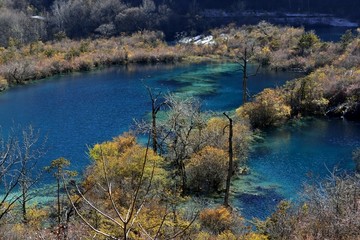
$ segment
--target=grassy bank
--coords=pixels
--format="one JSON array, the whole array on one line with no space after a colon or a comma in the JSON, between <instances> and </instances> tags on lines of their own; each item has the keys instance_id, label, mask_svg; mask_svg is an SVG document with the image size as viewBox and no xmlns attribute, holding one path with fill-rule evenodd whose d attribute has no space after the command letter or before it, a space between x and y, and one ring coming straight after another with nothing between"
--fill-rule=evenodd
<instances>
[{"instance_id":1,"label":"grassy bank","mask_svg":"<svg viewBox=\"0 0 360 240\"><path fill-rule=\"evenodd\" d=\"M107 66L117 64L142 63L172 63L185 60L191 62L214 60L219 61L239 61L247 48L249 60L269 67L275 70L284 70L309 71L332 62L341 50L339 44L321 42L315 34L306 32L300 28L274 26L263 22L254 26L244 26L239 28L232 25L219 29L215 29L211 31L214 41L208 44L178 44L170 46L163 40L164 36L161 32L143 31L130 35L104 39L87 39L76 41L59 37L57 41L43 43L39 41L23 46L13 40L8 48L0 48L0 90L4 90L8 86L23 84L31 80L39 79L62 73L90 70L102 66Z\"/></svg>"},{"instance_id":2,"label":"grassy bank","mask_svg":"<svg viewBox=\"0 0 360 240\"><path fill-rule=\"evenodd\" d=\"M4 89L7 85L10 86L19 84L23 84L31 80L39 79L62 73L91 70L101 66L108 66L116 64L143 63L155 63L160 62L167 63L171 63L179 61L184 57L184 48L180 46L168 46L162 39L162 34L157 32L141 32L128 36L118 37L116 38L74 41L67 39L63 39L56 42L51 42L45 43L41 42L37 42L21 47L15 45L8 48L0 50L0 77L0 89Z\"/></svg>"},{"instance_id":3,"label":"grassy bank","mask_svg":"<svg viewBox=\"0 0 360 240\"><path fill-rule=\"evenodd\" d=\"M210 61L229 61L243 63L244 59L258 64L276 71L300 71L309 74L276 90L260 93L253 102L248 104L241 110L242 114L250 118L256 127L265 127L280 123L292 116L311 115L324 115L347 116L352 119L357 119L356 115L359 110L359 92L360 40L358 32L353 33L349 31L344 35L339 43L327 42L322 42L314 32L306 32L303 28L285 27L278 27L262 21L259 25L237 27L232 25L219 29L213 29L209 33L212 37L211 41L204 43L194 41L169 46L164 40L162 32L144 31L129 35L106 39L87 39L79 41L75 41L64 38L53 42L35 42L29 45L22 46L13 41L7 49L0 49L0 92L10 86L27 83L32 80L44 78L57 74L78 71L87 71L103 66L108 66L116 64L147 63L173 63L181 61L193 62Z\"/></svg>"}]
</instances>

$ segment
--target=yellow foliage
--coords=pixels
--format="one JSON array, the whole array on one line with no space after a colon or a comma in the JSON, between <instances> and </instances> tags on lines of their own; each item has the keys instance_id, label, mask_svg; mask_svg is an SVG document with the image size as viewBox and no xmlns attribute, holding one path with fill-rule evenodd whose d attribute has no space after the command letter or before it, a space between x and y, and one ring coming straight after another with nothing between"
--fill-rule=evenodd
<instances>
[{"instance_id":1,"label":"yellow foliage","mask_svg":"<svg viewBox=\"0 0 360 240\"><path fill-rule=\"evenodd\" d=\"M216 191L221 189L225 181L227 175L228 163L228 157L226 152L223 150L208 146L193 155L190 160L186 166L187 176L188 176L189 186L196 191L203 192L211 192Z\"/></svg>"},{"instance_id":2,"label":"yellow foliage","mask_svg":"<svg viewBox=\"0 0 360 240\"><path fill-rule=\"evenodd\" d=\"M270 89L264 89L261 93L256 96L255 101L246 104L236 110L236 114L241 117L249 118L250 122L253 127L265 127L281 123L290 117L291 109L289 105L287 105L283 96L279 90Z\"/></svg>"},{"instance_id":3,"label":"yellow foliage","mask_svg":"<svg viewBox=\"0 0 360 240\"><path fill-rule=\"evenodd\" d=\"M245 240L266 240L270 239L265 235L256 233L250 233L246 235L244 239Z\"/></svg>"},{"instance_id":4,"label":"yellow foliage","mask_svg":"<svg viewBox=\"0 0 360 240\"><path fill-rule=\"evenodd\" d=\"M262 54L267 55L271 53L271 51L269 47L267 46L266 46L262 48L261 51Z\"/></svg>"},{"instance_id":5,"label":"yellow foliage","mask_svg":"<svg viewBox=\"0 0 360 240\"><path fill-rule=\"evenodd\" d=\"M202 131L207 140L208 145L217 148L227 151L228 149L228 135L229 129L228 125L229 123L227 119L218 117L215 117L210 119L207 123L206 128ZM240 122L238 118L234 118L233 127L233 150L238 160L243 160L246 158L249 145L252 139L252 133L246 121L241 121Z\"/></svg>"},{"instance_id":6,"label":"yellow foliage","mask_svg":"<svg viewBox=\"0 0 360 240\"><path fill-rule=\"evenodd\" d=\"M1 75L0 77L0 91L6 89L8 87L8 83L6 79L4 79Z\"/></svg>"},{"instance_id":7,"label":"yellow foliage","mask_svg":"<svg viewBox=\"0 0 360 240\"><path fill-rule=\"evenodd\" d=\"M226 208L222 206L219 207L215 209L205 209L199 214L200 221L203 227L208 230L214 232L212 233L218 234L222 233L227 230L231 230L230 229L233 225L235 220L236 220L232 213Z\"/></svg>"},{"instance_id":8,"label":"yellow foliage","mask_svg":"<svg viewBox=\"0 0 360 240\"><path fill-rule=\"evenodd\" d=\"M145 178L149 178L152 173L154 166L154 179L158 179L166 175L165 171L161 167L163 163L163 158L155 154L152 150L144 148L136 143L135 137L129 134L123 134L125 135L115 138L110 142L105 142L101 144L96 144L90 151L90 156L95 162L94 166L91 169L91 174L89 174L88 179L94 182L98 181L100 179L105 180L104 170L106 170L109 179L115 178L116 179L121 179L124 181L136 182L141 173L145 158L147 162L145 168Z\"/></svg>"},{"instance_id":9,"label":"yellow foliage","mask_svg":"<svg viewBox=\"0 0 360 240\"><path fill-rule=\"evenodd\" d=\"M109 183L111 184L113 198L117 199L119 211L122 212L127 209L132 200L132 195L139 185L140 186L139 193L142 197L149 189L150 194L161 194L166 184L167 173L162 167L164 159L156 154L151 150L141 146L136 143L134 136L127 134L113 139L113 141L95 145L90 151L90 155L94 161L93 165L89 169L84 184L89 187L94 186L103 186L98 189L94 189L89 193L93 199L102 200L101 205L109 211L113 211L112 204L103 188ZM146 165L143 164L146 158ZM107 225L104 222L104 227Z\"/></svg>"},{"instance_id":10,"label":"yellow foliage","mask_svg":"<svg viewBox=\"0 0 360 240\"><path fill-rule=\"evenodd\" d=\"M197 234L196 239L199 240L210 240L214 239L211 235L211 234L207 232L201 231L201 232Z\"/></svg>"},{"instance_id":11,"label":"yellow foliage","mask_svg":"<svg viewBox=\"0 0 360 240\"><path fill-rule=\"evenodd\" d=\"M228 230L226 231L225 231L218 235L216 239L219 240L236 240L238 239L235 234Z\"/></svg>"},{"instance_id":12,"label":"yellow foliage","mask_svg":"<svg viewBox=\"0 0 360 240\"><path fill-rule=\"evenodd\" d=\"M45 208L39 209L35 207L29 207L27 211L28 225L32 227L34 229L40 229L43 223L48 217L48 213Z\"/></svg>"}]
</instances>

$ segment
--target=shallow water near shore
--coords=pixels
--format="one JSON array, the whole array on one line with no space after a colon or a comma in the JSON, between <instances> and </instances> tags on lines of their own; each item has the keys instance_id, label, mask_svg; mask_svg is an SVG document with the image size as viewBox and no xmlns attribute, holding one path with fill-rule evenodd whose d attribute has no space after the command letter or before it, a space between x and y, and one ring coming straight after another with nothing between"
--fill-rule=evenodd
<instances>
[{"instance_id":1,"label":"shallow water near shore","mask_svg":"<svg viewBox=\"0 0 360 240\"><path fill-rule=\"evenodd\" d=\"M92 72L78 73L54 77L25 86L16 87L0 95L0 123L4 133L15 124L27 125L31 124L48 137L46 156L40 159L39 168L49 165L52 159L64 157L70 160L72 169L81 172L90 164L87 154L87 147L108 140L128 130L134 119L147 118L151 105L144 84L164 93L171 92L185 96L196 96L203 100L204 110L223 111L230 111L242 105L241 74L236 64L227 63L225 64L163 65L141 65L119 66ZM322 178L336 165L349 171L354 167L351 158L351 151L360 145L360 124L340 120L326 120L314 119L290 124L278 129L267 131L263 134L263 140L255 144L248 163L251 170L251 175L242 176L234 182L234 203L242 212L245 217L263 217L273 210L277 203L282 199L296 198L303 181L307 180L309 175ZM258 75L249 79L249 90L255 94L268 87L280 86L286 81L301 76L299 73L273 72L262 69ZM47 175L41 183L51 182L51 178ZM255 71L257 66L253 66L250 71Z\"/></svg>"}]
</instances>

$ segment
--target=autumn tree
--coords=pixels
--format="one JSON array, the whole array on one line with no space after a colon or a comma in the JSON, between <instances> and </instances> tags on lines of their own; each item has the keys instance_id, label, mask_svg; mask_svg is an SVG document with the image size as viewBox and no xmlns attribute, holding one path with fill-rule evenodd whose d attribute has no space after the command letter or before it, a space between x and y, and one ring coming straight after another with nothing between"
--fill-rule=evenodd
<instances>
[{"instance_id":1,"label":"autumn tree","mask_svg":"<svg viewBox=\"0 0 360 240\"><path fill-rule=\"evenodd\" d=\"M319 43L320 41L317 35L313 32L305 32L301 37L298 43L298 47L300 55L305 55L311 53L312 49L313 48L315 44Z\"/></svg>"},{"instance_id":2,"label":"autumn tree","mask_svg":"<svg viewBox=\"0 0 360 240\"><path fill-rule=\"evenodd\" d=\"M193 154L185 166L188 178L188 184L190 189L195 192L205 193L209 193L222 190L225 184L225 177L227 173L228 165L228 156L226 152L220 149L215 148L211 147L206 147L201 150Z\"/></svg>"},{"instance_id":3,"label":"autumn tree","mask_svg":"<svg viewBox=\"0 0 360 240\"><path fill-rule=\"evenodd\" d=\"M236 110L237 114L242 117L249 118L251 125L255 128L262 128L279 124L289 118L291 113L291 108L286 102L284 96L280 92L280 90L269 89L265 89L260 93L256 96L254 101L246 104Z\"/></svg>"},{"instance_id":4,"label":"autumn tree","mask_svg":"<svg viewBox=\"0 0 360 240\"><path fill-rule=\"evenodd\" d=\"M220 206L216 208L207 208L201 211L199 217L202 229L204 229L213 234L219 235L225 232L231 233L233 237L228 239L239 239L233 233L241 235L245 232L244 220L239 213L223 206Z\"/></svg>"},{"instance_id":5,"label":"autumn tree","mask_svg":"<svg viewBox=\"0 0 360 240\"><path fill-rule=\"evenodd\" d=\"M253 132L251 131L249 122L245 118L240 118L236 115L231 118L233 118L233 130L232 143L234 159L234 171L237 171L240 163L245 161L248 155L250 144L253 138ZM218 116L214 116L207 121L206 126L202 133L205 140L204 145L213 147L221 149L228 152L229 148L229 137L230 133L229 124L229 120L223 117Z\"/></svg>"},{"instance_id":6,"label":"autumn tree","mask_svg":"<svg viewBox=\"0 0 360 240\"><path fill-rule=\"evenodd\" d=\"M64 202L61 198L61 191L63 190L61 185L62 181L65 176L72 177L76 176L78 174L74 171L67 170L70 164L70 161L62 157L57 159L56 159L51 162L51 165L45 168L47 172L52 172L54 177L56 180L56 207L57 229L58 227L56 234L58 239L62 239L61 238L62 235L66 239L67 222L63 221L67 218L64 217L65 213L64 208L65 203Z\"/></svg>"},{"instance_id":7,"label":"autumn tree","mask_svg":"<svg viewBox=\"0 0 360 240\"><path fill-rule=\"evenodd\" d=\"M135 137L129 134L124 135L116 138L113 141L95 145L90 151L90 155L94 161L93 165L89 169L84 182L82 186L75 185L76 189L73 193L81 198L81 204L77 207L72 200L71 192L68 190L68 195L78 216L82 219L84 223L96 233L111 239L157 238L160 237L179 236L185 233L185 230L189 228L194 219L188 221L174 216L169 205L166 187L166 173L163 167L164 159L153 152L149 147L149 141L146 148L136 143ZM172 222L173 218L177 219L177 223Z\"/></svg>"}]
</instances>

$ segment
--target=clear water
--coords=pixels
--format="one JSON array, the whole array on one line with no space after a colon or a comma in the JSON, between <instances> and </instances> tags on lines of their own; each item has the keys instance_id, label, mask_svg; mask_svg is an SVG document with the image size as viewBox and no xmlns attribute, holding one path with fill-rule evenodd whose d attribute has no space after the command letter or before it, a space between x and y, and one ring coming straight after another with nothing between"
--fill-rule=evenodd
<instances>
[{"instance_id":1,"label":"clear water","mask_svg":"<svg viewBox=\"0 0 360 240\"><path fill-rule=\"evenodd\" d=\"M311 181L318 181L330 175L334 168L351 172L354 170L354 164L351 159L352 152L355 148L360 146L360 123L349 122L345 120L309 119L284 126L278 129L268 131L264 133L264 140L255 145L254 150L251 155L249 163L251 170L251 174L243 177L234 184L238 193L235 198L236 205L240 207L245 216L249 218L254 217L263 218L269 215L269 214L282 199L288 199L296 201L296 196L301 190L304 183Z\"/></svg>"},{"instance_id":2,"label":"clear water","mask_svg":"<svg viewBox=\"0 0 360 240\"><path fill-rule=\"evenodd\" d=\"M163 92L174 92L185 95L197 96L204 100L204 109L219 111L227 111L235 109L242 104L241 75L236 64L201 64L197 65L167 65L115 67L99 71L58 76L28 85L14 88L0 95L0 124L5 132L15 123L25 125L31 124L48 137L46 156L41 159L39 168L45 166L58 157L70 159L74 170L83 171L90 162L86 154L88 146L108 140L128 130L134 119L147 118L151 105L144 84ZM252 173L237 180L234 185L234 204L240 208L246 217L263 217L271 211L280 199L295 197L308 173L312 171L315 176L324 177L327 173L327 168L331 170L337 164L346 169L352 169L351 152L359 144L360 128L358 124L341 121L314 120L302 122L299 126L290 126L266 132L263 141L255 145L249 161ZM263 70L255 77L249 79L249 89L253 95L267 87L280 86L286 81L299 76L299 74L280 72L276 73ZM43 183L51 182L50 178L44 178Z\"/></svg>"}]
</instances>

